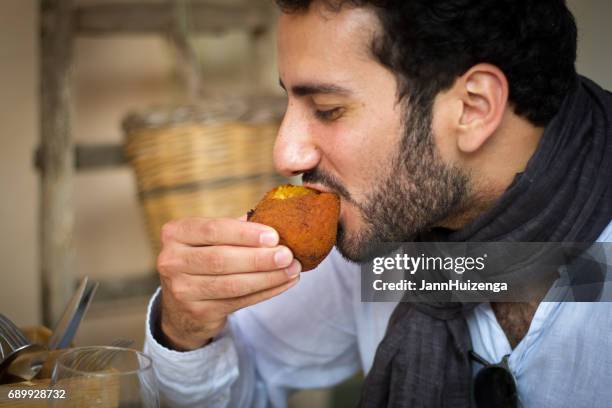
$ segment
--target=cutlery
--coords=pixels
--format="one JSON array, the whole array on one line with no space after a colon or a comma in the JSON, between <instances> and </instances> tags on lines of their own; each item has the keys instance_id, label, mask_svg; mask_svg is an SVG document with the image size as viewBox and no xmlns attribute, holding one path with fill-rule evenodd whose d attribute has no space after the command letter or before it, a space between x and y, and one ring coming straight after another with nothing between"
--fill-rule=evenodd
<instances>
[{"instance_id":1,"label":"cutlery","mask_svg":"<svg viewBox=\"0 0 612 408\"><path fill-rule=\"evenodd\" d=\"M8 374L27 380L32 379L40 370L47 356L47 348L37 344L32 344L15 324L5 316L0 313L0 333L9 349L9 353L2 353L6 354L0 363L0 380Z\"/></svg>"},{"instance_id":2,"label":"cutlery","mask_svg":"<svg viewBox=\"0 0 612 408\"><path fill-rule=\"evenodd\" d=\"M79 357L74 361L73 368L80 371L91 372L100 371L105 369L115 357L123 348L127 348L133 344L133 340L119 339L111 343L110 348L97 350L89 350L83 351Z\"/></svg>"},{"instance_id":3,"label":"cutlery","mask_svg":"<svg viewBox=\"0 0 612 408\"><path fill-rule=\"evenodd\" d=\"M12 321L2 314L0 314L0 326L1 332L5 341L9 347L13 350L21 346L25 345L29 343L29 341L26 337L21 331Z\"/></svg>"},{"instance_id":4,"label":"cutlery","mask_svg":"<svg viewBox=\"0 0 612 408\"><path fill-rule=\"evenodd\" d=\"M98 286L97 282L90 283L86 276L81 281L77 290L69 302L52 335L48 343L48 348L51 350L59 349L68 347L76 334L78 327L92 300Z\"/></svg>"},{"instance_id":5,"label":"cutlery","mask_svg":"<svg viewBox=\"0 0 612 408\"><path fill-rule=\"evenodd\" d=\"M76 291L71 298L65 308L53 331L52 335L48 342L48 346L50 350L54 350L58 348L60 342L74 316L78 310L78 306L82 299L86 289L88 281L88 277L86 276L82 278Z\"/></svg>"},{"instance_id":6,"label":"cutlery","mask_svg":"<svg viewBox=\"0 0 612 408\"><path fill-rule=\"evenodd\" d=\"M15 351L11 356L3 361L0 368L0 372L4 375L9 374L27 381L31 380L33 378L39 373L47 359L48 355L48 350L46 347L36 344L30 344L20 349Z\"/></svg>"}]
</instances>

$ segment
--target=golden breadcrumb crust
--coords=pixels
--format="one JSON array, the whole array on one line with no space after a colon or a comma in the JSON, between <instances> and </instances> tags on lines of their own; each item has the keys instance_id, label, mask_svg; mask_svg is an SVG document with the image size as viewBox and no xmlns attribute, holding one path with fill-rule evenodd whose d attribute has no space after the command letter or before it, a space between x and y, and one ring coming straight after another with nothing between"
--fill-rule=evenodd
<instances>
[{"instance_id":1,"label":"golden breadcrumb crust","mask_svg":"<svg viewBox=\"0 0 612 408\"><path fill-rule=\"evenodd\" d=\"M323 192L300 186L295 186L287 184L278 187L268 192L264 197L250 213L247 220L270 226L278 232L280 237L280 244L288 247L302 266L302 271L307 271L313 269L326 257L333 247L336 241L337 226L340 209L340 200L336 194Z\"/></svg>"}]
</instances>

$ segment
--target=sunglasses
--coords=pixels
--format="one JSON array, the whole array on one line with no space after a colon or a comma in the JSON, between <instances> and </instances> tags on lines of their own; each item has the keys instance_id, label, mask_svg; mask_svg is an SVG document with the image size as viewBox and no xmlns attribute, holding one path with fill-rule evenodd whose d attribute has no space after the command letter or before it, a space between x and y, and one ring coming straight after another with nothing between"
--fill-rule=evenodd
<instances>
[{"instance_id":1,"label":"sunglasses","mask_svg":"<svg viewBox=\"0 0 612 408\"><path fill-rule=\"evenodd\" d=\"M482 369L478 371L474 380L473 387L474 397L477 408L515 408L519 407L519 402L516 382L508 364L509 355L504 356L499 364L494 364L490 363L472 350L468 353L472 359L483 365Z\"/></svg>"}]
</instances>

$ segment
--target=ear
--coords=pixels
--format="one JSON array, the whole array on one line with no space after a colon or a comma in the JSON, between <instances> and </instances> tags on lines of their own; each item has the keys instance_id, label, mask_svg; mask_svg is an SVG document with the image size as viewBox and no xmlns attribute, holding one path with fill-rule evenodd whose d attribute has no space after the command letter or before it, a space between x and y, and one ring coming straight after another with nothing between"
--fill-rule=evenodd
<instances>
[{"instance_id":1,"label":"ear","mask_svg":"<svg viewBox=\"0 0 612 408\"><path fill-rule=\"evenodd\" d=\"M457 90L461 100L461 109L458 127L457 148L464 153L471 153L479 149L499 127L503 118L507 105L509 92L507 79L503 72L494 65L481 63L474 66L456 81Z\"/></svg>"}]
</instances>

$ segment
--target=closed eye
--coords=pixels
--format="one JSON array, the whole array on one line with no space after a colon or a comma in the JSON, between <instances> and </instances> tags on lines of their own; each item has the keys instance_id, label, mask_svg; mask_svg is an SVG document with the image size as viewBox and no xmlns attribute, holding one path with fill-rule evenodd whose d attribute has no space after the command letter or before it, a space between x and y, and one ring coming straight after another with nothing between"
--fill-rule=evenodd
<instances>
[{"instance_id":1,"label":"closed eye","mask_svg":"<svg viewBox=\"0 0 612 408\"><path fill-rule=\"evenodd\" d=\"M326 121L333 121L337 119L341 116L344 111L345 110L341 107L337 107L332 109L326 110L317 110L315 111L315 115L319 120Z\"/></svg>"}]
</instances>

